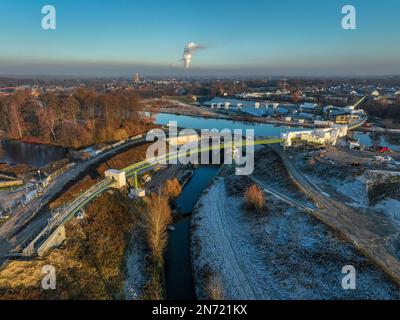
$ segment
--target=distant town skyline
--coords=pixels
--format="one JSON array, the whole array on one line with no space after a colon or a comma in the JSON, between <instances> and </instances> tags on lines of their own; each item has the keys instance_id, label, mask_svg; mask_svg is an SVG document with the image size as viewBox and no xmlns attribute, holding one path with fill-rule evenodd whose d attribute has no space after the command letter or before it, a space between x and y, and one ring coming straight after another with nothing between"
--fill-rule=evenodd
<instances>
[{"instance_id":1,"label":"distant town skyline","mask_svg":"<svg viewBox=\"0 0 400 320\"><path fill-rule=\"evenodd\" d=\"M120 0L99 2L70 0L71 1L52 0L45 3L35 0L17 0L2 3L0 18L0 34L3 46L0 51L0 76L74 76L97 77L130 77L137 72L145 76L274 76L372 76L400 74L400 45L398 40L400 31L400 1L388 0L381 2L377 0L344 2L336 0L322 2L317 0L299 1L292 0L280 1L255 0L251 1L205 0L201 1L157 0L146 2ZM352 4L357 9L357 30L345 30L341 28L342 6ZM44 15L40 12L46 3L56 7L57 29L44 31L40 25ZM185 69L182 60L185 46L192 41L205 48L193 56L190 70Z\"/></svg>"}]
</instances>

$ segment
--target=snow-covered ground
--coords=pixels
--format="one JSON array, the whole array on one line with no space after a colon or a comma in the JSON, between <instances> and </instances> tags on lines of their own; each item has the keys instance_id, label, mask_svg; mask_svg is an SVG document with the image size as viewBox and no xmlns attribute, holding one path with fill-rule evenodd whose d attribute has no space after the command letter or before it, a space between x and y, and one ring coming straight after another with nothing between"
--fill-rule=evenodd
<instances>
[{"instance_id":1,"label":"snow-covered ground","mask_svg":"<svg viewBox=\"0 0 400 320\"><path fill-rule=\"evenodd\" d=\"M337 179L333 177L329 179L308 175L308 178L316 184L323 185L327 185L341 195L349 199L347 204L356 208L369 208L375 211L383 214L392 220L397 225L400 227L400 200L398 199L386 198L379 201L374 205L370 205L368 197L368 184L379 178L381 180L394 175L398 176L400 173L384 171L371 170L366 172L362 175L354 178L349 176L347 179Z\"/></svg>"},{"instance_id":2,"label":"snow-covered ground","mask_svg":"<svg viewBox=\"0 0 400 320\"><path fill-rule=\"evenodd\" d=\"M388 279L384 273L373 266L350 245L340 240L323 224L300 210L292 208L271 196L267 196L267 207L264 213L248 213L242 207L242 197L230 196L226 193L225 182L222 178L217 178L215 182L201 198L194 211L192 223L192 256L196 290L199 298L207 298L204 275L210 272L221 279L224 297L228 299L385 299L400 299L399 288ZM347 265L355 266L357 273L357 290L343 290L341 284L343 277L342 268Z\"/></svg>"},{"instance_id":3,"label":"snow-covered ground","mask_svg":"<svg viewBox=\"0 0 400 320\"><path fill-rule=\"evenodd\" d=\"M142 289L145 284L147 280L145 271L146 265L145 240L141 241L140 233L137 229L132 235L131 240L126 259L126 269L125 292L125 298L128 300L137 300L141 298L142 294Z\"/></svg>"}]
</instances>

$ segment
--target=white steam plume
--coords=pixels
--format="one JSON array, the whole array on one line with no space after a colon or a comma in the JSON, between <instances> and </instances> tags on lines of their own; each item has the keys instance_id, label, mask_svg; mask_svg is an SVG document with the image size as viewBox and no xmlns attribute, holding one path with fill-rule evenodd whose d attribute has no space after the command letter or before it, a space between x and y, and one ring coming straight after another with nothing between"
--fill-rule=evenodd
<instances>
[{"instance_id":1,"label":"white steam plume","mask_svg":"<svg viewBox=\"0 0 400 320\"><path fill-rule=\"evenodd\" d=\"M205 47L197 44L193 42L189 42L184 49L183 59L184 63L186 69L189 69L191 65L192 59L195 52L200 49L205 49Z\"/></svg>"}]
</instances>

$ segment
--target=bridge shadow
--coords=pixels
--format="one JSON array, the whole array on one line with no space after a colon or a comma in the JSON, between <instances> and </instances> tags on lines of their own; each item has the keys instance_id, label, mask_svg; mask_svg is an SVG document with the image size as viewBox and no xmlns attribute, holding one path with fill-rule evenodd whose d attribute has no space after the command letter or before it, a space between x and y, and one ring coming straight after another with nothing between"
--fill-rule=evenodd
<instances>
[{"instance_id":1,"label":"bridge shadow","mask_svg":"<svg viewBox=\"0 0 400 320\"><path fill-rule=\"evenodd\" d=\"M12 243L2 236L0 236L0 270L3 265L8 259L7 255L8 255L11 249L12 249L14 245Z\"/></svg>"}]
</instances>

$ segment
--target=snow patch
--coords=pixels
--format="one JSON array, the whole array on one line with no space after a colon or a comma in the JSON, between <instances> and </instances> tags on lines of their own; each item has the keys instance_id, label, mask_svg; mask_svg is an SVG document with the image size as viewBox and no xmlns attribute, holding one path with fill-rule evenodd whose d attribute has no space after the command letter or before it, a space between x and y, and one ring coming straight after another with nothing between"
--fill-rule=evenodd
<instances>
[{"instance_id":1,"label":"snow patch","mask_svg":"<svg viewBox=\"0 0 400 320\"><path fill-rule=\"evenodd\" d=\"M258 214L245 212L242 208L242 198L227 195L223 179L215 182L199 201L193 215L192 256L197 295L201 299L207 298L204 288L204 280L200 276L203 269L210 269L222 279L224 298L241 300L254 299L382 299L400 298L398 287L388 280L385 274L371 265L368 260L358 254L351 245L340 240L323 224L300 210L292 208L273 197L267 197L267 208L265 213ZM359 272L357 278L357 290L346 291L341 288L342 266L354 265Z\"/></svg>"},{"instance_id":2,"label":"snow patch","mask_svg":"<svg viewBox=\"0 0 400 320\"><path fill-rule=\"evenodd\" d=\"M141 241L141 237L139 231L137 230L132 233L129 251L128 251L126 259L126 278L124 286L125 296L126 300L139 300L141 297L143 287L146 283L147 279L145 275L146 262L146 258L144 241Z\"/></svg>"}]
</instances>

